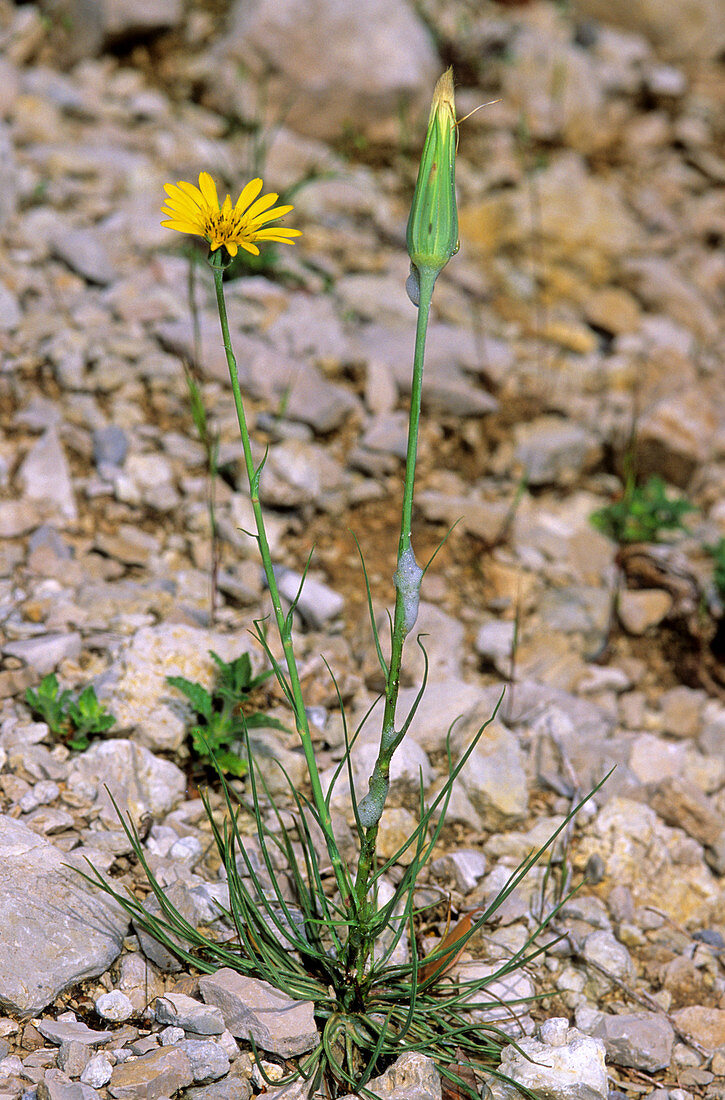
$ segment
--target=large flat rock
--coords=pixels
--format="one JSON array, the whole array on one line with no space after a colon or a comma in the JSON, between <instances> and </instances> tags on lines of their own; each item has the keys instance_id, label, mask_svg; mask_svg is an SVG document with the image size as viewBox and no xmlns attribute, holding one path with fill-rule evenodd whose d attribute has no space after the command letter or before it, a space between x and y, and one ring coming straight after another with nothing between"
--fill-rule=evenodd
<instances>
[{"instance_id":1,"label":"large flat rock","mask_svg":"<svg viewBox=\"0 0 725 1100\"><path fill-rule=\"evenodd\" d=\"M74 853L69 856L21 823L5 815L0 815L0 963L0 1010L24 1015L34 1015L50 1004L61 991L83 979L104 973L120 952L129 922L120 908L105 895L87 884L69 863L84 866L81 857Z\"/></svg>"}]
</instances>

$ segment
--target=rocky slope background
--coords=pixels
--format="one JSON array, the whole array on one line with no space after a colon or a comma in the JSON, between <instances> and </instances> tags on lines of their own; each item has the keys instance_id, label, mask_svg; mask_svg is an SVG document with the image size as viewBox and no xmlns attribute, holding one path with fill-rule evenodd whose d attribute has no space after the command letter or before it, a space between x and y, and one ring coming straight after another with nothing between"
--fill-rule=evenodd
<instances>
[{"instance_id":1,"label":"rocky slope background","mask_svg":"<svg viewBox=\"0 0 725 1100\"><path fill-rule=\"evenodd\" d=\"M428 885L459 914L493 897L511 871L614 764L617 769L560 844L550 879L534 872L459 966L496 967L522 945L548 896L571 874L587 883L558 919L566 938L496 992L503 998L547 996L498 1015L517 1041L544 1022L529 1051L556 1067L536 1083L554 1098L616 1096L669 1100L725 1096L725 679L721 592L710 548L725 535L725 253L725 15L718 0L498 4L484 0L198 0L52 0L39 4L0 0L0 956L0 1098L186 1097L244 1100L260 1090L245 1041L251 1029L276 1064L310 1044L310 1014L294 1022L228 974L197 981L74 873L86 857L122 886L144 883L105 789L138 821L153 871L191 921L214 925L225 894L189 755L190 711L167 675L213 684L212 649L227 661L254 647L246 631L265 606L222 351L203 254L159 226L163 184L210 171L234 196L254 173L296 204L287 222L304 231L295 249L272 250L228 285L234 339L259 450L270 447L263 485L274 551L289 594L314 542L312 577L298 609L298 638L323 767L340 760L344 736L323 654L334 668L350 716L360 719L380 688L351 528L359 536L379 610L390 604L415 313L405 294L405 224L432 85L445 64L455 65L459 116L493 99L461 125L458 176L462 249L438 282L428 354L414 544L422 562L455 521L460 521L426 577L420 619L431 661L428 697L399 756L381 850L393 853L414 820L419 769L433 791L442 778L444 733L457 715L456 752L510 684L496 721L464 771ZM643 485L653 474L694 507L663 542L621 546L591 524L591 514L617 500L632 468ZM116 724L79 751L30 711L24 695L50 673L75 694L91 683ZM217 593L210 609L211 549L205 453L191 418L184 363L196 374L219 447ZM254 731L259 765L283 797L276 759L301 784L304 767L293 736L273 728ZM421 1061L379 1081L381 1095L440 1097L440 1082ZM364 784L377 732L366 724L354 768ZM444 901L420 933L429 948L446 928ZM408 660L404 696L414 698L421 655ZM265 688L256 705L286 721L278 698Z\"/></svg>"}]
</instances>

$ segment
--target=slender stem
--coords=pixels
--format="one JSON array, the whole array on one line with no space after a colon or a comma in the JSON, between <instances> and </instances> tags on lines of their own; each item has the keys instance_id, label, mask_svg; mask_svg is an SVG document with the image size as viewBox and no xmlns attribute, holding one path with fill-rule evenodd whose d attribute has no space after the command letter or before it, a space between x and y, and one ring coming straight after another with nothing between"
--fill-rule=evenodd
<instances>
[{"instance_id":1,"label":"slender stem","mask_svg":"<svg viewBox=\"0 0 725 1100\"><path fill-rule=\"evenodd\" d=\"M237 366L231 343L223 285L223 269L218 251L212 257L211 264L214 276L217 303L242 445L245 464L256 527L258 544L272 603L276 623L284 654L294 706L295 721L307 766L315 808L343 902L349 904L353 901L346 872L334 837L329 809L322 789L311 737L292 640L291 629L287 624L274 571L259 495L259 480L261 468L255 467L242 396L239 383Z\"/></svg>"},{"instance_id":2,"label":"slender stem","mask_svg":"<svg viewBox=\"0 0 725 1100\"><path fill-rule=\"evenodd\" d=\"M432 295L437 272L421 270L419 274L420 290L413 369L406 463L398 554L398 570L404 557L411 553L411 528L420 416L425 343ZM410 628L406 623L408 607L400 585L396 582L396 596L391 644L391 654L386 684L381 746L373 774L387 786L392 757L402 738L401 734L395 732L395 721L400 682L400 672L405 639ZM353 891L357 901L358 910L365 915L369 915L373 902L368 898L371 876L375 868L376 847L381 807L376 820L364 832ZM360 938L353 948L357 973L361 977L372 945Z\"/></svg>"}]
</instances>

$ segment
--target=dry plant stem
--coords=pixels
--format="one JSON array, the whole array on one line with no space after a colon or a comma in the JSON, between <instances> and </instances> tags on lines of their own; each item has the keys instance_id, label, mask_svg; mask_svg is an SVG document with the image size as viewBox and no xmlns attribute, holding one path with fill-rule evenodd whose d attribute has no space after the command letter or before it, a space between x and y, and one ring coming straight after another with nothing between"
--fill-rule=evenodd
<instances>
[{"instance_id":1,"label":"dry plant stem","mask_svg":"<svg viewBox=\"0 0 725 1100\"><path fill-rule=\"evenodd\" d=\"M211 257L219 316L242 444L251 502L255 519L257 538L280 640L283 648L294 706L296 728L300 738L311 784L313 802L343 902L349 903L351 899L347 879L334 837L330 815L320 781L293 648L291 629L287 625L274 572L259 496L259 480L261 468L255 468L242 396L239 384L237 366L231 343L223 286L224 265L218 249Z\"/></svg>"},{"instance_id":2,"label":"dry plant stem","mask_svg":"<svg viewBox=\"0 0 725 1100\"><path fill-rule=\"evenodd\" d=\"M410 592L405 593L397 581L390 657L385 693L385 704L379 754L370 781L370 791L381 791L375 810L378 818L364 829L354 888L358 912L367 915L374 902L369 896L376 860L376 845L379 823L387 795L391 760L404 735L404 731L395 731L396 712L400 682L400 671L405 640L412 626L410 622ZM420 415L425 344L433 288L438 272L419 271L420 289L412 382L404 489L398 550L398 570L412 555L411 535L413 500ZM373 943L355 942L363 929L356 927L351 930L351 947L356 955L355 968L360 978Z\"/></svg>"}]
</instances>

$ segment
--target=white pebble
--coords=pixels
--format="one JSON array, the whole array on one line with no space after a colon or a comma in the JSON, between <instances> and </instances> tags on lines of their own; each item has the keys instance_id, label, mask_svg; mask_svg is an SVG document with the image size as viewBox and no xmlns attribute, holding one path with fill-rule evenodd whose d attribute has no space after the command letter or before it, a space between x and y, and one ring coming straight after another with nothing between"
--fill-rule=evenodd
<instances>
[{"instance_id":1,"label":"white pebble","mask_svg":"<svg viewBox=\"0 0 725 1100\"><path fill-rule=\"evenodd\" d=\"M186 862L197 862L202 853L202 845L196 837L188 836L177 840L170 849L168 857Z\"/></svg>"},{"instance_id":2,"label":"white pebble","mask_svg":"<svg viewBox=\"0 0 725 1100\"><path fill-rule=\"evenodd\" d=\"M80 1078L81 1082L94 1088L100 1088L107 1084L111 1078L112 1074L112 1066L107 1056L102 1053L97 1053L90 1058L83 1071Z\"/></svg>"},{"instance_id":3,"label":"white pebble","mask_svg":"<svg viewBox=\"0 0 725 1100\"><path fill-rule=\"evenodd\" d=\"M172 1046L182 1041L185 1037L185 1032L183 1028L170 1025L164 1028L159 1034L159 1038L161 1042L162 1046Z\"/></svg>"},{"instance_id":4,"label":"white pebble","mask_svg":"<svg viewBox=\"0 0 725 1100\"><path fill-rule=\"evenodd\" d=\"M133 1005L129 998L119 990L114 990L98 997L95 1003L96 1012L103 1018L115 1022L122 1022L130 1018L133 1014Z\"/></svg>"}]
</instances>

